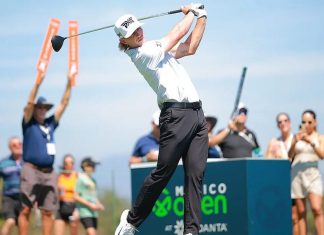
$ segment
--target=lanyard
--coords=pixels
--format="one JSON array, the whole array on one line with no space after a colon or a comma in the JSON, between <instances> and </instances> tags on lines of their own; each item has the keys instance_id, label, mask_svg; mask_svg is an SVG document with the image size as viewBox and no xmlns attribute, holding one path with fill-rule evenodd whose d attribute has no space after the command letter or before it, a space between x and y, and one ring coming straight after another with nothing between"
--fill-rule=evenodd
<instances>
[{"instance_id":1,"label":"lanyard","mask_svg":"<svg viewBox=\"0 0 324 235\"><path fill-rule=\"evenodd\" d=\"M50 127L46 127L43 125L39 125L40 128L43 133L44 135L45 133L46 138L48 141L48 143L51 139L51 137L49 133L50 129Z\"/></svg>"}]
</instances>

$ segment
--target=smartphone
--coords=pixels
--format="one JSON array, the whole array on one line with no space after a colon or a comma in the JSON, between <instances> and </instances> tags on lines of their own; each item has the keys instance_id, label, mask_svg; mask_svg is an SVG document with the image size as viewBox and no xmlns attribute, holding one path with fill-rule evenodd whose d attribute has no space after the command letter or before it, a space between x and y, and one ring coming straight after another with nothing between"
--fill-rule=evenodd
<instances>
[{"instance_id":1,"label":"smartphone","mask_svg":"<svg viewBox=\"0 0 324 235\"><path fill-rule=\"evenodd\" d=\"M299 131L301 132L305 132L305 125L304 124L300 124L299 127Z\"/></svg>"}]
</instances>

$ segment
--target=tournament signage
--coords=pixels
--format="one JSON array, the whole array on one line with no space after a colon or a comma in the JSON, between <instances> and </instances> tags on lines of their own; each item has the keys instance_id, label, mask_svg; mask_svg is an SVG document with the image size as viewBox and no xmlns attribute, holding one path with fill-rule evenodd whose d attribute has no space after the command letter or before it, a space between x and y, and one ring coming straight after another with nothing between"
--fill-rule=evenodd
<instances>
[{"instance_id":1,"label":"tournament signage","mask_svg":"<svg viewBox=\"0 0 324 235\"><path fill-rule=\"evenodd\" d=\"M72 78L72 85L74 86L75 84L75 80L78 73L78 37L72 35L77 35L78 33L78 22L76 21L69 21L69 49L68 53L69 61L69 70L68 72L69 74Z\"/></svg>"},{"instance_id":2,"label":"tournament signage","mask_svg":"<svg viewBox=\"0 0 324 235\"><path fill-rule=\"evenodd\" d=\"M37 64L36 68L38 73L37 74L36 83L40 83L42 75L46 73L48 65L50 61L53 50L51 44L51 38L58 33L59 28L60 24L60 20L58 19L51 19L50 24L49 24L47 33L44 40L39 58Z\"/></svg>"},{"instance_id":3,"label":"tournament signage","mask_svg":"<svg viewBox=\"0 0 324 235\"><path fill-rule=\"evenodd\" d=\"M246 159L231 160L223 159L213 160L209 159L207 165L203 187L203 193L201 202L202 220L200 227L200 234L227 234L238 235L253 234L258 235L277 234L286 235L291 234L291 210L290 187L290 165L288 161L282 160ZM183 235L184 196L183 175L183 166L179 165L170 181L159 197L149 217L141 226L139 230L141 234L152 234L153 230L155 235L164 234L170 234ZM155 166L154 162L131 166L132 192L133 202L145 178Z\"/></svg>"}]
</instances>

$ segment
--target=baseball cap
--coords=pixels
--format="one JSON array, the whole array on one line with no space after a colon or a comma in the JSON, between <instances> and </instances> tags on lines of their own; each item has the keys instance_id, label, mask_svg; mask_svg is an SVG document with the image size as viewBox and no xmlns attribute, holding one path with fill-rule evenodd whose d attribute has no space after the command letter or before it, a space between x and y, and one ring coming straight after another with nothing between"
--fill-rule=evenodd
<instances>
[{"instance_id":1,"label":"baseball cap","mask_svg":"<svg viewBox=\"0 0 324 235\"><path fill-rule=\"evenodd\" d=\"M140 23L135 16L134 16L130 14L125 14L127 15L124 15L119 18L118 19L115 24L114 29L115 32L119 38L127 38L131 36L135 30L143 25L143 23Z\"/></svg>"},{"instance_id":2,"label":"baseball cap","mask_svg":"<svg viewBox=\"0 0 324 235\"><path fill-rule=\"evenodd\" d=\"M81 168L84 169L85 166L90 166L94 167L99 164L101 163L95 161L90 157L86 157L82 160L81 164Z\"/></svg>"},{"instance_id":3,"label":"baseball cap","mask_svg":"<svg viewBox=\"0 0 324 235\"><path fill-rule=\"evenodd\" d=\"M158 110L154 112L152 118L152 122L157 126L159 126L159 120L160 114L160 110Z\"/></svg>"},{"instance_id":4,"label":"baseball cap","mask_svg":"<svg viewBox=\"0 0 324 235\"><path fill-rule=\"evenodd\" d=\"M237 114L239 114L243 112L243 113L247 114L248 110L247 106L242 102L240 102L238 106Z\"/></svg>"},{"instance_id":5,"label":"baseball cap","mask_svg":"<svg viewBox=\"0 0 324 235\"><path fill-rule=\"evenodd\" d=\"M34 102L34 106L36 106L40 107L40 106L44 107L48 110L50 110L53 106L53 104L48 102L47 101L45 97L40 96L37 100L35 104Z\"/></svg>"}]
</instances>

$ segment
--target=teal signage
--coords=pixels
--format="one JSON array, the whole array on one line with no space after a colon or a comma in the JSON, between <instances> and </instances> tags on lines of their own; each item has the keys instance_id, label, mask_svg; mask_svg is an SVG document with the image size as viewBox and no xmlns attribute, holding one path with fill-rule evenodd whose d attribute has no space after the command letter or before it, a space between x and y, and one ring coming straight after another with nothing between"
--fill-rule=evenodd
<instances>
[{"instance_id":1,"label":"teal signage","mask_svg":"<svg viewBox=\"0 0 324 235\"><path fill-rule=\"evenodd\" d=\"M205 174L201 204L202 219L200 227L200 234L204 234L261 235L275 234L286 235L291 235L291 210L290 187L290 165L288 161L278 160L248 159L240 159L236 160L209 160ZM151 214L139 229L139 234L144 234L151 235L154 230L154 235L165 234L170 234L183 235L184 196L183 175L183 170L182 166L178 166L172 178L156 202ZM147 164L145 165L134 165L131 167L132 187L132 199L134 200L145 178L155 166L154 164Z\"/></svg>"}]
</instances>

